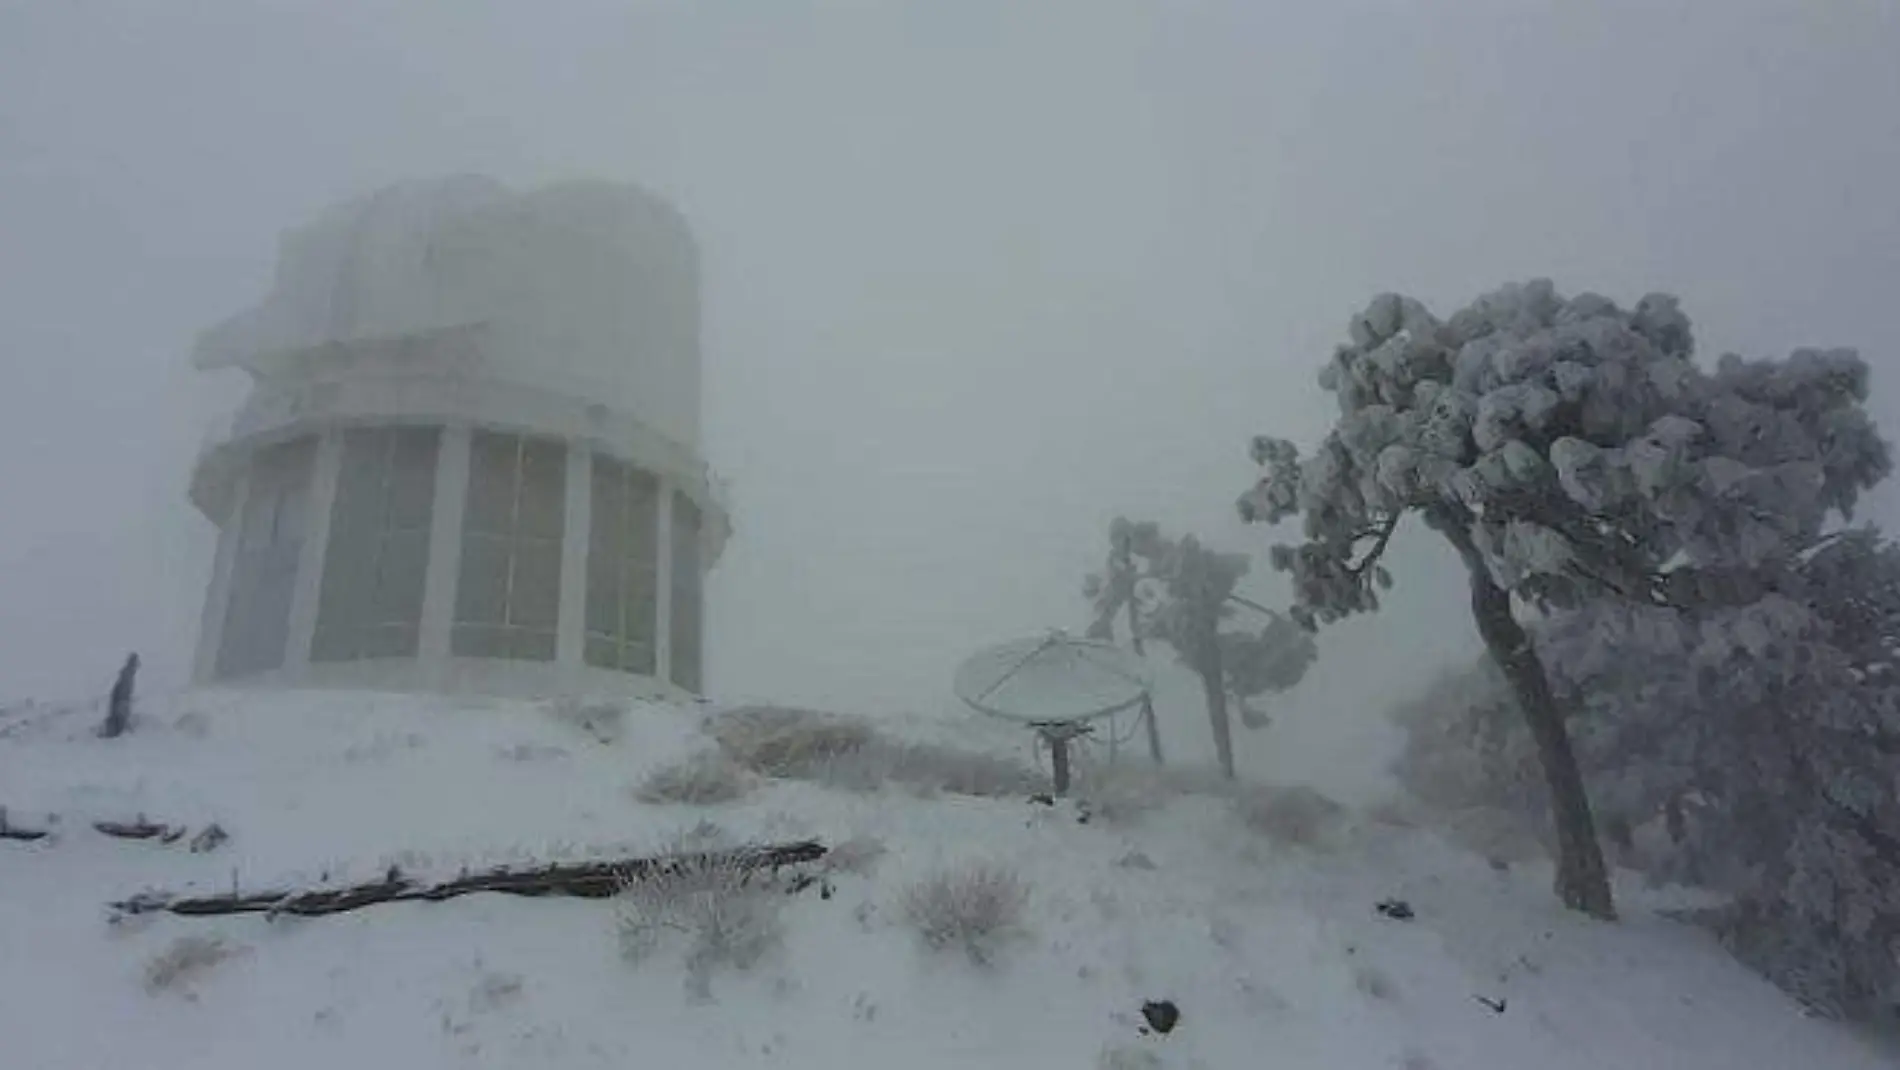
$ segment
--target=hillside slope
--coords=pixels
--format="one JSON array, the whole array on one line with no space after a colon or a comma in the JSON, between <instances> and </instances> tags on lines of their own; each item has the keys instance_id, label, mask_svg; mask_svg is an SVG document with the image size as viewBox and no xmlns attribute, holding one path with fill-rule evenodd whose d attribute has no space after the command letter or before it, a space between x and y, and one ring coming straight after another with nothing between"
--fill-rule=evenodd
<instances>
[{"instance_id":1,"label":"hillside slope","mask_svg":"<svg viewBox=\"0 0 1900 1070\"><path fill-rule=\"evenodd\" d=\"M1625 922L1599 926L1558 910L1540 866L1500 872L1424 833L1362 821L1312 848L1259 835L1221 798L1186 794L1120 821L1026 801L764 781L738 801L706 807L641 804L631 789L648 771L709 747L702 711L639 704L613 724L580 724L574 709L350 694L256 694L234 691L188 695L145 715L131 737L94 739L89 714L38 710L0 720L0 800L17 826L59 818L48 840L0 844L0 1063L19 1068L443 1066L471 1067L746 1066L1373 1068L1464 1070L1788 1067L1841 1070L1892 1066L1891 1059L1840 1028L1807 1017L1698 933L1652 915L1640 889L1624 889ZM749 970L717 973L708 996L684 984L679 954L623 958L610 902L478 895L443 903L391 904L319 919L143 917L109 924L106 902L149 888L296 885L372 877L389 867L450 877L465 867L657 850L705 820L739 840L876 838L887 851L867 873L837 873L834 894L784 896L785 943ZM988 968L926 949L903 917L903 890L924 874L977 859L1013 868L1031 889L1023 932ZM197 828L216 820L233 838L213 852L102 837L89 823L138 816ZM167 977L165 955L195 935L219 937L229 956ZM979 738L990 749L1021 748L1015 736L938 722L895 726L898 735ZM1181 1024L1168 1036L1142 1034L1143 1001L1176 1002ZM1373 910L1388 896L1409 901L1417 916L1396 921Z\"/></svg>"}]
</instances>

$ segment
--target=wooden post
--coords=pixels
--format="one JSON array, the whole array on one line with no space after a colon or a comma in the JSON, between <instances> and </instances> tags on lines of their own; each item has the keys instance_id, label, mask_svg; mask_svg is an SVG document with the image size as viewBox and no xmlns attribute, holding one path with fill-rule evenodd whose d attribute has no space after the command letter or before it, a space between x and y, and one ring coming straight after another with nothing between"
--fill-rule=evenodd
<instances>
[{"instance_id":1,"label":"wooden post","mask_svg":"<svg viewBox=\"0 0 1900 1070\"><path fill-rule=\"evenodd\" d=\"M139 657L136 652L129 655L119 673L116 681L110 692L107 717L98 734L105 738L114 738L125 732L129 726L134 692L134 680L140 664Z\"/></svg>"}]
</instances>

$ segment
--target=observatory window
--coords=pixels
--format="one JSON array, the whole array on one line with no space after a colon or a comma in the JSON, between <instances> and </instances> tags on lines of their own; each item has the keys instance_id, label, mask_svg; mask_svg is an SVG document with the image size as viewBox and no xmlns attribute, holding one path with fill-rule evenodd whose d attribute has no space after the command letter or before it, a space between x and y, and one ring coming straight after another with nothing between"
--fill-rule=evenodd
<instances>
[{"instance_id":1,"label":"observatory window","mask_svg":"<svg viewBox=\"0 0 1900 1070\"><path fill-rule=\"evenodd\" d=\"M307 499L314 461L314 438L306 437L262 449L253 457L248 488L238 521L237 546L232 565L230 593L216 665L216 676L233 677L280 668L284 661L290 610L307 525Z\"/></svg>"},{"instance_id":2,"label":"observatory window","mask_svg":"<svg viewBox=\"0 0 1900 1070\"><path fill-rule=\"evenodd\" d=\"M551 661L555 657L565 505L565 446L556 440L492 432L476 432L472 441L467 502L462 525L462 548L451 648L456 656Z\"/></svg>"},{"instance_id":3,"label":"observatory window","mask_svg":"<svg viewBox=\"0 0 1900 1070\"><path fill-rule=\"evenodd\" d=\"M416 656L418 647L440 431L433 427L387 427L346 430L326 552L317 625L311 656L315 662Z\"/></svg>"},{"instance_id":4,"label":"observatory window","mask_svg":"<svg viewBox=\"0 0 1900 1070\"><path fill-rule=\"evenodd\" d=\"M654 676L657 605L657 568L659 483L655 476L642 470L598 455L594 458L591 493L591 524L587 570L585 662L591 666Z\"/></svg>"},{"instance_id":5,"label":"observatory window","mask_svg":"<svg viewBox=\"0 0 1900 1070\"><path fill-rule=\"evenodd\" d=\"M699 554L701 517L698 505L685 495L676 492L673 506L671 576L670 657L671 677L674 684L690 692L699 693L703 687L702 617L702 573Z\"/></svg>"}]
</instances>

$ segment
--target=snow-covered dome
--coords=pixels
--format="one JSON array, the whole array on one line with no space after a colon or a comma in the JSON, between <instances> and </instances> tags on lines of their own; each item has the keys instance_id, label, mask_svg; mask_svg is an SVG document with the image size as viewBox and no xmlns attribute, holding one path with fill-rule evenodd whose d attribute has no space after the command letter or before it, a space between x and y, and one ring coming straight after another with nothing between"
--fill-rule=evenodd
<instances>
[{"instance_id":1,"label":"snow-covered dome","mask_svg":"<svg viewBox=\"0 0 1900 1070\"><path fill-rule=\"evenodd\" d=\"M718 558L730 528L723 497L699 452L700 387L697 249L685 220L657 197L631 186L590 180L515 192L488 178L460 176L396 185L334 207L282 238L274 281L263 301L203 333L194 358L200 369L242 367L253 379L250 395L201 452L192 475L191 498L220 533L201 626L195 678L526 695L633 690L668 695L704 693L702 576Z\"/></svg>"},{"instance_id":2,"label":"snow-covered dome","mask_svg":"<svg viewBox=\"0 0 1900 1070\"><path fill-rule=\"evenodd\" d=\"M698 443L699 388L697 250L687 224L667 203L633 185L595 181L566 182L518 193L487 177L457 176L399 184L337 205L281 239L274 285L262 302L203 333L194 358L200 368L239 366L268 378L290 357L322 347L418 338L461 329L470 340L460 358L484 374L608 403L685 446Z\"/></svg>"}]
</instances>

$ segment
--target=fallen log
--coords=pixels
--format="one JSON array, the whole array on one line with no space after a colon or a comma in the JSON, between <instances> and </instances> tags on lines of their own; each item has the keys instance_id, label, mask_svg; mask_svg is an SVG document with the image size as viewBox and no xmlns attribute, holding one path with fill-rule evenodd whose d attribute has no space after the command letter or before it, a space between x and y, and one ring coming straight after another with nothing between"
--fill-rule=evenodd
<instances>
[{"instance_id":1,"label":"fallen log","mask_svg":"<svg viewBox=\"0 0 1900 1070\"><path fill-rule=\"evenodd\" d=\"M277 890L189 898L162 892L145 893L109 905L121 916L163 912L189 916L202 916L262 913L269 915L320 916L340 913L379 903L444 900L484 892L533 897L564 896L595 899L612 897L626 884L659 873L702 868L730 867L749 872L815 861L828 850L816 840L793 843L654 857L549 865L532 869L501 867L432 884L410 879L393 866L381 880L333 889Z\"/></svg>"},{"instance_id":2,"label":"fallen log","mask_svg":"<svg viewBox=\"0 0 1900 1070\"><path fill-rule=\"evenodd\" d=\"M136 820L129 822L103 820L94 822L93 827L100 833L117 838L138 840L157 839L163 843L170 844L182 837L188 831L185 827L151 823L141 813Z\"/></svg>"},{"instance_id":3,"label":"fallen log","mask_svg":"<svg viewBox=\"0 0 1900 1070\"><path fill-rule=\"evenodd\" d=\"M12 840L26 842L33 842L46 838L49 834L49 830L16 826L9 823L5 807L0 807L0 839Z\"/></svg>"}]
</instances>

